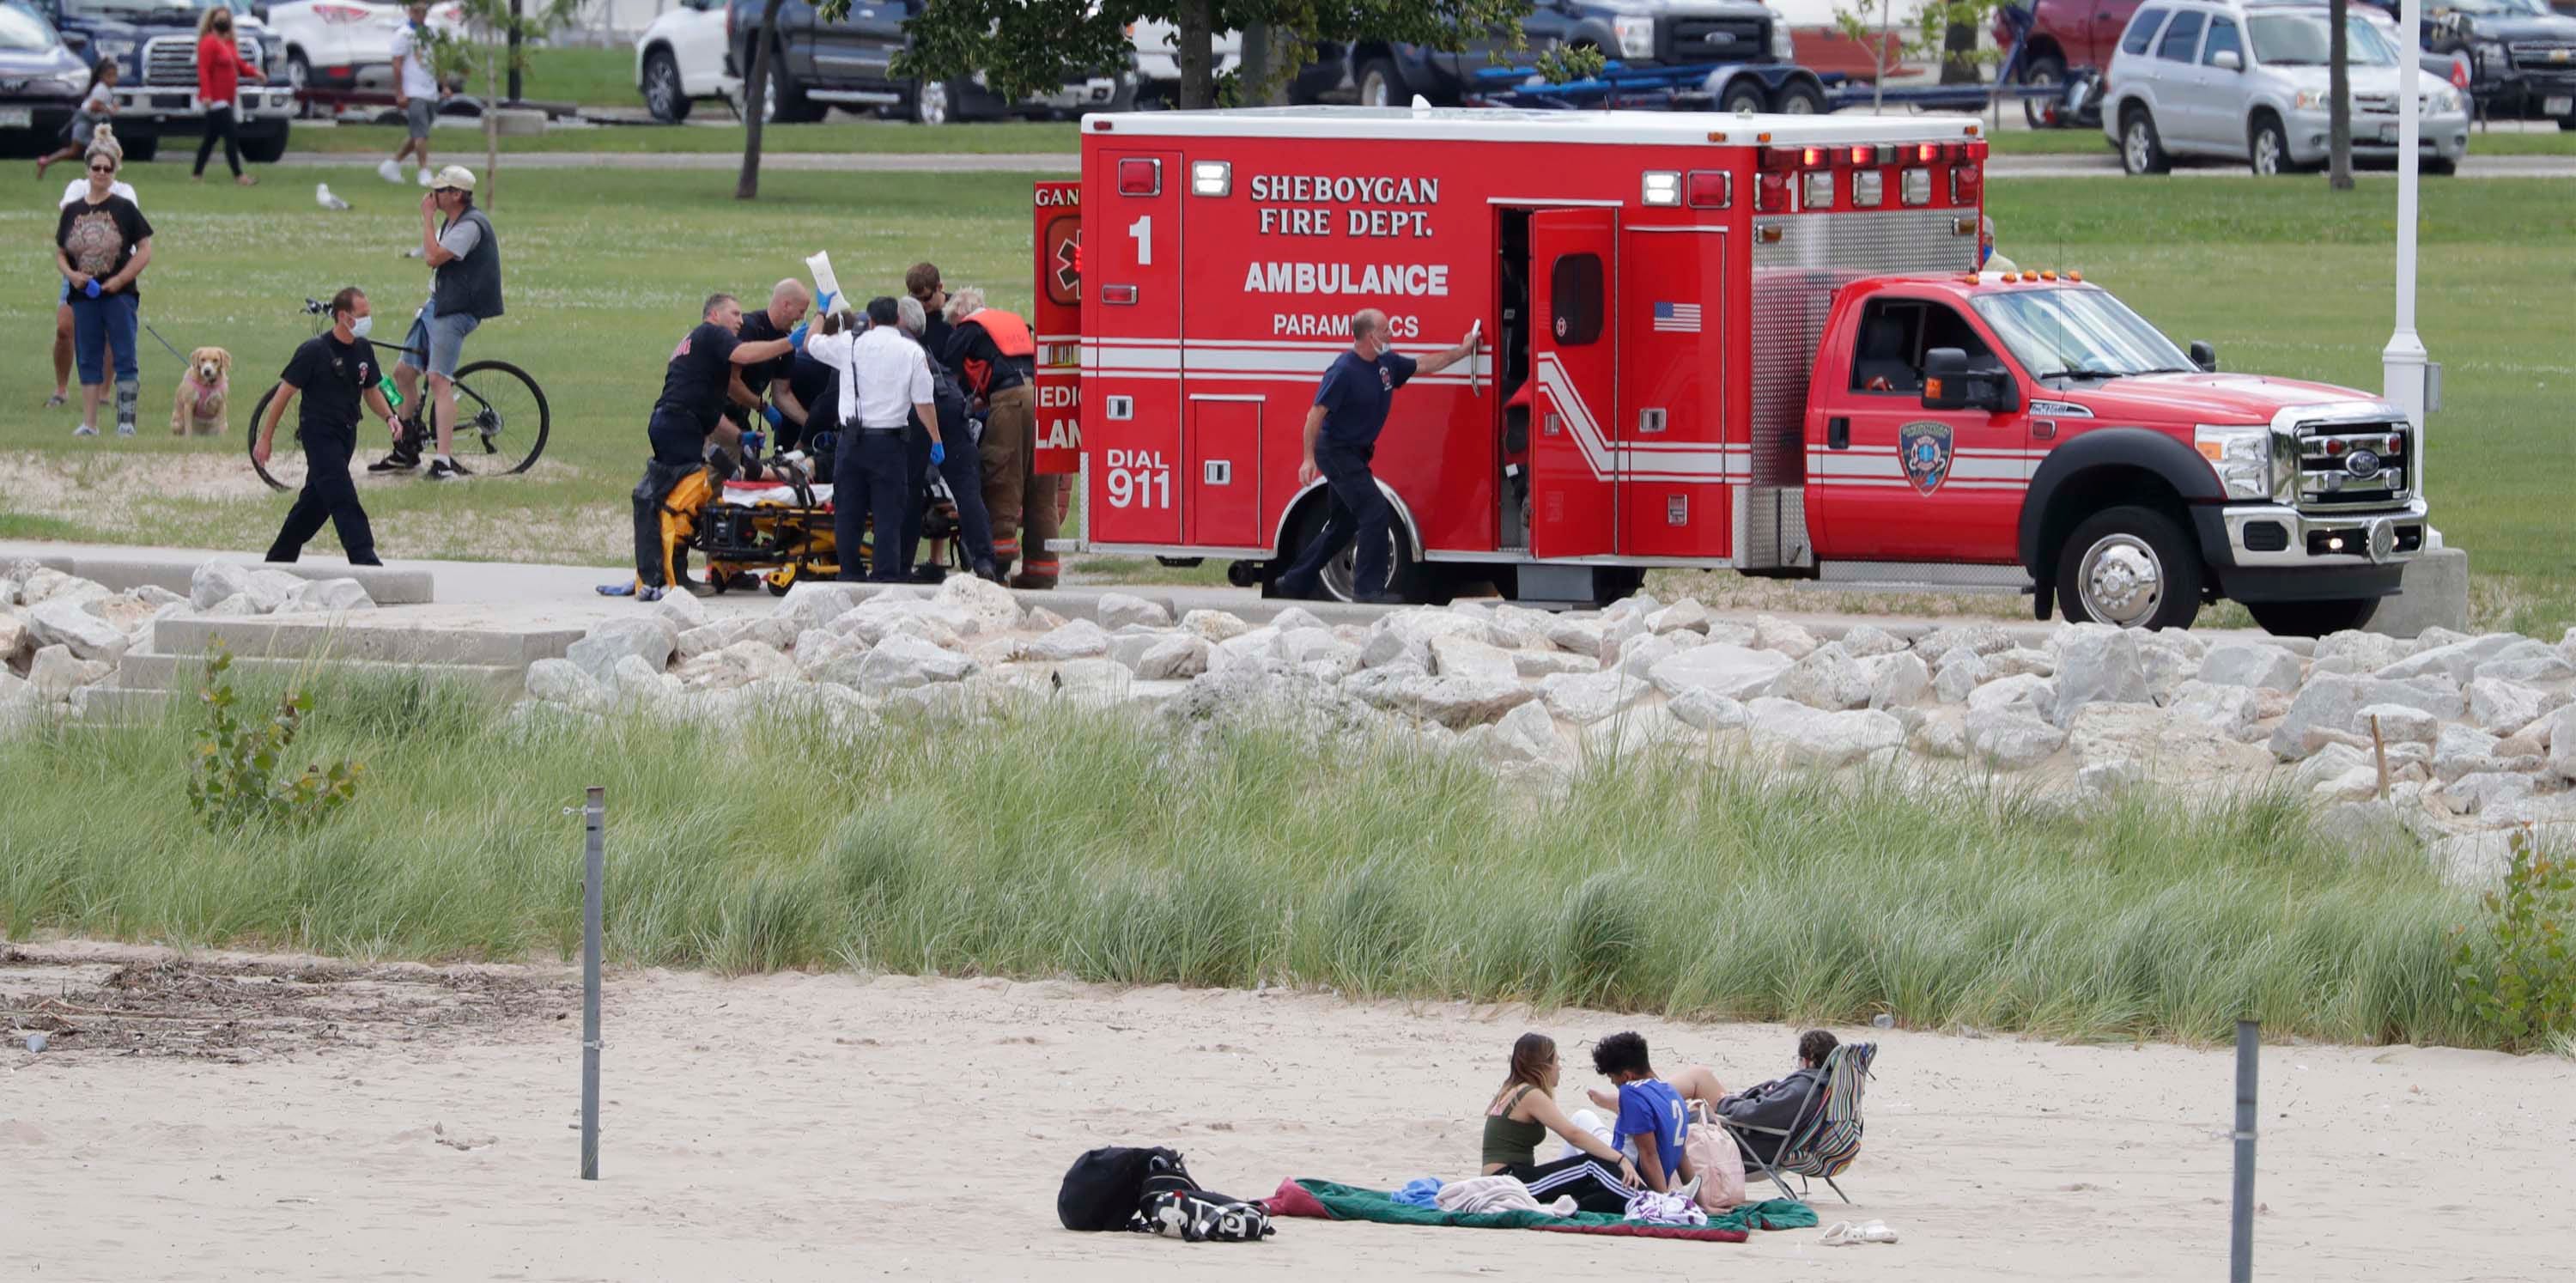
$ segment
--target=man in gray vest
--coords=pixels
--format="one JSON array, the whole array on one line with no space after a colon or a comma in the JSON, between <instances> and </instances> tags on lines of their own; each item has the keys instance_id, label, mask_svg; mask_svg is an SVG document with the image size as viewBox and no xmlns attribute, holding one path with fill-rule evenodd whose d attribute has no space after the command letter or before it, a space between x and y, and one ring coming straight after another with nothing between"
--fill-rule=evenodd
<instances>
[{"instance_id":1,"label":"man in gray vest","mask_svg":"<svg viewBox=\"0 0 2576 1283\"><path fill-rule=\"evenodd\" d=\"M431 294L413 320L394 374L405 408L418 420L417 386L424 367L430 375L430 407L436 450L427 476L436 481L470 475L451 454L456 409L453 382L464 340L483 321L503 314L500 253L492 223L473 203L475 174L452 164L438 172L422 202L423 256L434 274ZM393 451L367 468L377 474L412 470L421 463L416 441L397 435Z\"/></svg>"}]
</instances>

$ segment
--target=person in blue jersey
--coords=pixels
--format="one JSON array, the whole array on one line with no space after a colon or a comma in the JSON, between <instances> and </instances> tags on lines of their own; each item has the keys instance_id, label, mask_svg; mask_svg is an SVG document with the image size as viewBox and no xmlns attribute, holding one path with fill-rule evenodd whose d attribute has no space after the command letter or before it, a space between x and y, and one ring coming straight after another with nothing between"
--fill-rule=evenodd
<instances>
[{"instance_id":1,"label":"person in blue jersey","mask_svg":"<svg viewBox=\"0 0 2576 1283\"><path fill-rule=\"evenodd\" d=\"M1648 1189L1661 1193L1674 1193L1691 1200L1696 1197L1699 1182L1684 1148L1689 1120L1683 1099L1677 1089L1654 1074L1645 1038L1631 1031L1605 1036L1593 1049L1594 1068L1618 1088L1618 1110L1611 1143L1624 1147L1634 1143L1636 1170Z\"/></svg>"}]
</instances>

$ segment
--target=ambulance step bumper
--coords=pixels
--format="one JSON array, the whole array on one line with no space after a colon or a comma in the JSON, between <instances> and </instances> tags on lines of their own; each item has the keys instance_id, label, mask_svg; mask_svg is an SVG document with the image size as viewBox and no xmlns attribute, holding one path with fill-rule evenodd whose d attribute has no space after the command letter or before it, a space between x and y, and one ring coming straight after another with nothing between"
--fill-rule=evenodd
<instances>
[{"instance_id":1,"label":"ambulance step bumper","mask_svg":"<svg viewBox=\"0 0 2576 1283\"><path fill-rule=\"evenodd\" d=\"M1815 580L1799 581L1807 588L1834 591L2017 595L2030 593L2035 585L2020 566L1909 562L1844 562L1821 563Z\"/></svg>"}]
</instances>

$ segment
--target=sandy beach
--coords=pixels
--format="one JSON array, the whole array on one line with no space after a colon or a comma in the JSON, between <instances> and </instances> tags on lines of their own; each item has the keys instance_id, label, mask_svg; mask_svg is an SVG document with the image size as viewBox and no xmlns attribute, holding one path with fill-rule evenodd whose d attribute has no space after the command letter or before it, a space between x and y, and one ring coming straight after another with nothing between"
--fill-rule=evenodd
<instances>
[{"instance_id":1,"label":"sandy beach","mask_svg":"<svg viewBox=\"0 0 2576 1283\"><path fill-rule=\"evenodd\" d=\"M1254 1197L1297 1175L1389 1188L1415 1177L1471 1174L1482 1106L1516 1034L1537 1027L1567 1046L1569 1107L1593 1081L1581 1049L1602 1032L1641 1029L1663 1067L1699 1060L1733 1084L1784 1070L1795 1030L1435 1003L1347 1002L1331 995L833 975L613 974L606 1027L602 1181L577 1181L578 975L560 968L371 967L317 959L163 951L71 941L0 947L0 1001L13 1028L52 1028L48 1051L0 1050L0 1215L11 1277L38 1279L1007 1279L1535 1277L1608 1271L1748 1279L2209 1279L2225 1274L2231 1055L2166 1045L2060 1045L2002 1037L1882 1032L1864 1154L1845 1181L1854 1209L1817 1187L1823 1223L1863 1214L1898 1229L1899 1245L1823 1248L1816 1230L1758 1234L1745 1246L1285 1220L1270 1243L1206 1245L1058 1229L1052 1199L1066 1163L1096 1143L1169 1143L1209 1187ZM2576 1248L2576 1063L2457 1050L2271 1045L2263 1055L2258 1278L2536 1279L2561 1277Z\"/></svg>"}]
</instances>

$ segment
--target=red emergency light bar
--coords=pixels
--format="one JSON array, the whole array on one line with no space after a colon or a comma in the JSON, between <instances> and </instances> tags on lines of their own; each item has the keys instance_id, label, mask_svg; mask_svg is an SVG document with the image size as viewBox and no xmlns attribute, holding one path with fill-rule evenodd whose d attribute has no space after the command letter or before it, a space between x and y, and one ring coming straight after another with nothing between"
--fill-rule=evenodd
<instances>
[{"instance_id":1,"label":"red emergency light bar","mask_svg":"<svg viewBox=\"0 0 2576 1283\"><path fill-rule=\"evenodd\" d=\"M1122 196L1159 196L1161 184L1159 159L1150 158L1127 158L1119 160L1116 170L1118 191Z\"/></svg>"},{"instance_id":2,"label":"red emergency light bar","mask_svg":"<svg viewBox=\"0 0 2576 1283\"><path fill-rule=\"evenodd\" d=\"M1868 166L1877 164L1877 147L1873 145L1857 145L1850 148L1848 154L1848 162L1855 166Z\"/></svg>"}]
</instances>

